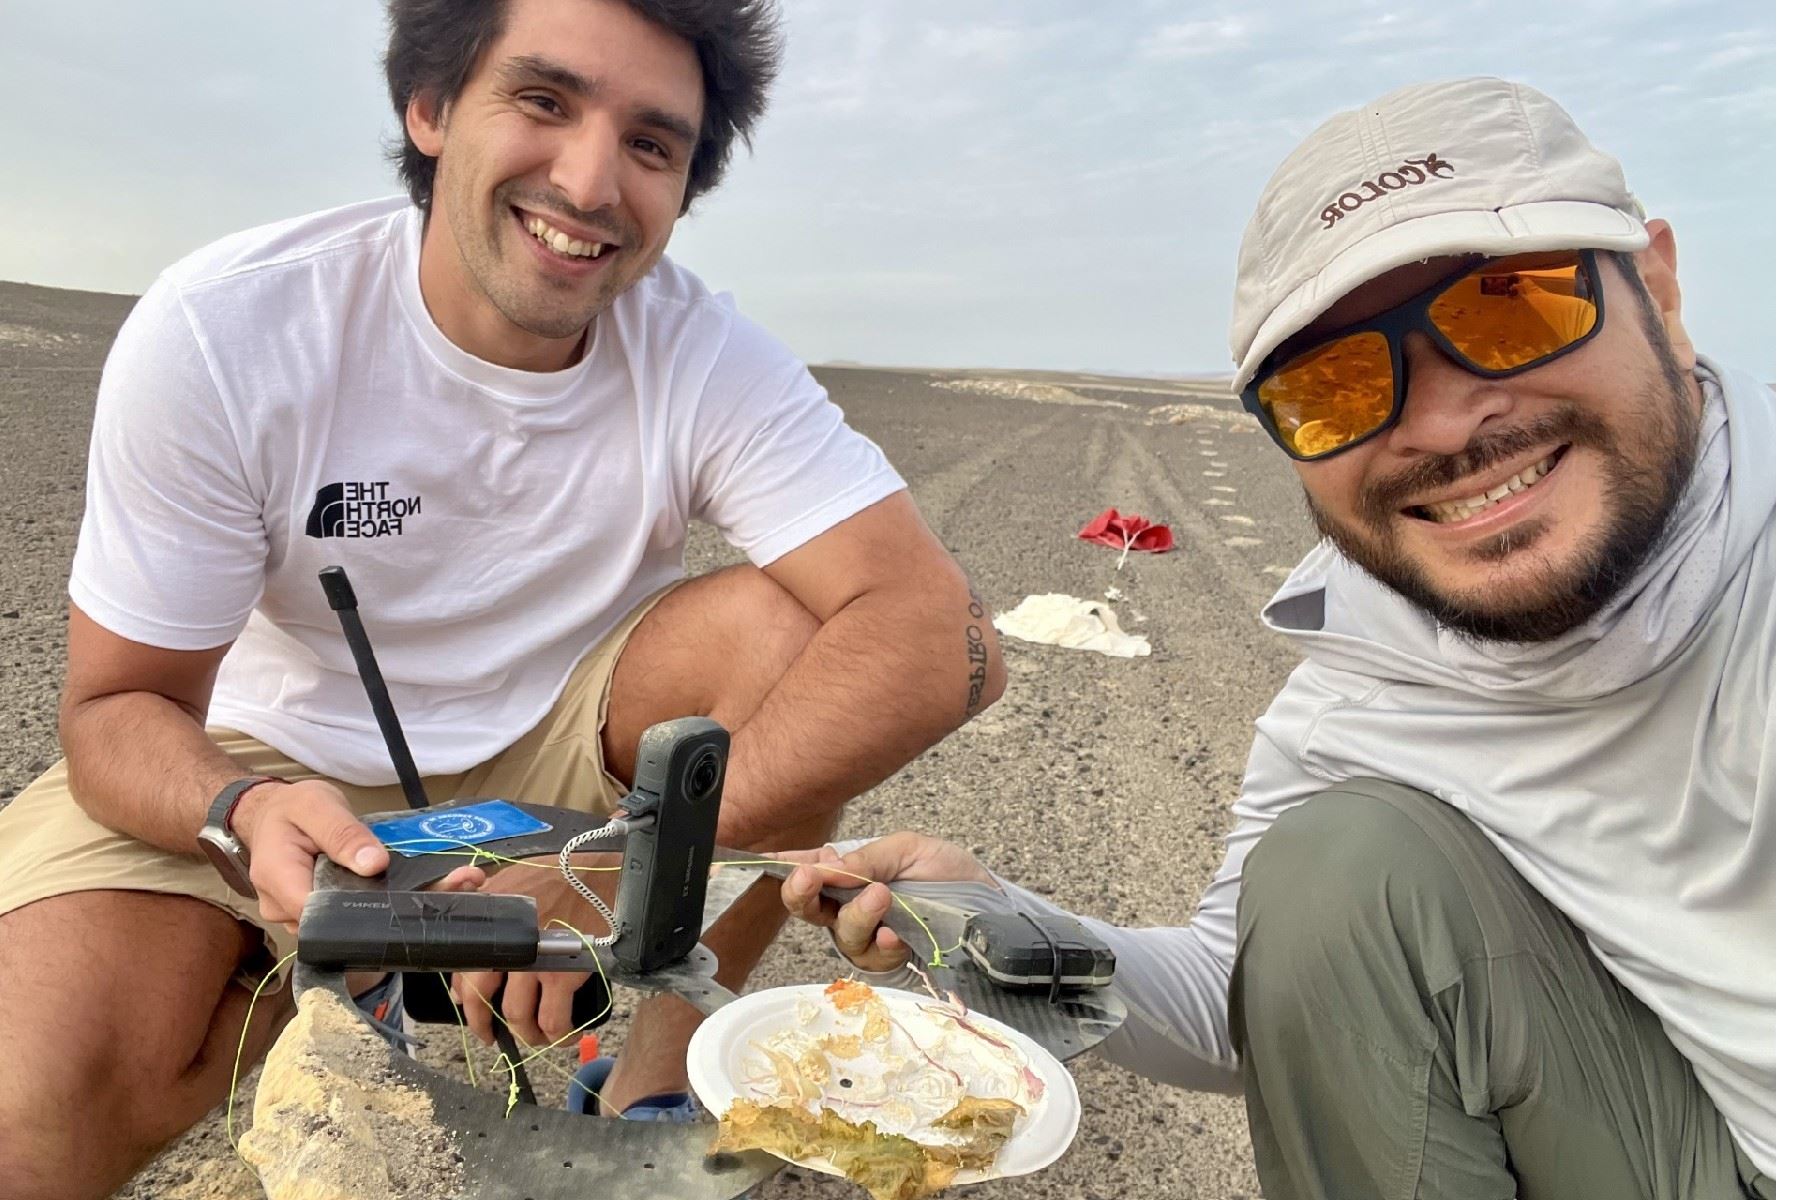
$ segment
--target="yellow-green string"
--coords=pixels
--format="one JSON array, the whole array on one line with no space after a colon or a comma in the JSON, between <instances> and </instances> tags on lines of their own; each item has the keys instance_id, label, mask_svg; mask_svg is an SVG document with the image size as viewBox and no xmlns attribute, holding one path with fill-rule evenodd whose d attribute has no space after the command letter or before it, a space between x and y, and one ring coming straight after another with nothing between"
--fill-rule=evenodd
<instances>
[{"instance_id":1,"label":"yellow-green string","mask_svg":"<svg viewBox=\"0 0 1800 1200\"><path fill-rule=\"evenodd\" d=\"M467 855L469 865L504 864L559 871L558 865L496 854L477 845L446 837L429 838L405 839L381 843L385 848L394 849L413 844L439 844L451 841L458 848L421 851L406 857L427 857L444 856L460 858ZM620 866L586 866L572 865L571 870L586 872L619 872ZM617 851L599 851L596 853L617 853Z\"/></svg>"},{"instance_id":2,"label":"yellow-green string","mask_svg":"<svg viewBox=\"0 0 1800 1200\"><path fill-rule=\"evenodd\" d=\"M291 952L276 963L264 976L252 994L238 1042L233 1065L227 1104L226 1137L234 1152L239 1158L243 1158L233 1134L235 1095L239 1083L243 1054L256 1003L267 986L296 956L297 952Z\"/></svg>"},{"instance_id":3,"label":"yellow-green string","mask_svg":"<svg viewBox=\"0 0 1800 1200\"><path fill-rule=\"evenodd\" d=\"M509 1093L505 1116L510 1116L518 1098L517 1071L604 1021L611 1011L614 993L597 950L589 943L588 948L593 960L596 971L606 989L606 1001L599 1013L555 1040L515 1061L501 1052L489 1073L497 1072L502 1065L506 1067L509 1080ZM485 995L481 1000L496 1020L511 1030L512 1026ZM566 921L554 918L550 924L562 926L581 937L587 936ZM574 1083L574 1076L552 1063L548 1064L566 1079ZM584 1089L604 1104L597 1093L583 1085ZM472 1061L470 1067L473 1082ZM465 1035L465 1057L467 1052Z\"/></svg>"},{"instance_id":4,"label":"yellow-green string","mask_svg":"<svg viewBox=\"0 0 1800 1200\"><path fill-rule=\"evenodd\" d=\"M932 958L925 964L930 967L947 967L943 954L952 953L963 945L960 940L946 951L939 944L928 924L906 901L898 892L893 891L890 883L890 894L895 903L915 921L929 939L933 949ZM795 864L809 866L817 870L845 876L870 884L888 882L865 877L837 866L819 863ZM784 860L756 859L736 861L714 862L714 867L762 867L773 861L779 862Z\"/></svg>"},{"instance_id":5,"label":"yellow-green string","mask_svg":"<svg viewBox=\"0 0 1800 1200\"><path fill-rule=\"evenodd\" d=\"M429 858L433 856L468 856L468 865L475 867L493 862L521 867L534 867L540 871L560 871L559 865L499 855L468 842L446 837L402 838L396 842L383 842L382 846L394 849L422 842L435 846L441 842L455 842L456 849L431 849L419 852L416 858ZM932 934L931 929L900 893L891 891L896 904L925 931L925 937L931 940L931 962L924 966L946 966L942 955L955 953L964 943L958 943L947 950L938 944L938 938ZM796 864L846 876L867 883L883 883L887 880L872 880L867 876L819 862ZM715 862L715 867L764 867L772 862L784 862L778 858L746 858L737 862ZM620 867L580 867L571 863L571 871L589 871L593 873L616 873ZM616 853L616 851L599 851L599 853Z\"/></svg>"},{"instance_id":6,"label":"yellow-green string","mask_svg":"<svg viewBox=\"0 0 1800 1200\"><path fill-rule=\"evenodd\" d=\"M509 1118L519 1099L518 1070L602 1022L611 1011L614 993L596 949L589 945L596 971L606 989L606 1002L599 1013L554 1041L515 1061L501 1052L491 1072L505 1065L508 1076L508 1095L505 1114ZM226 1138L236 1155L243 1159L234 1132L235 1096L241 1075L243 1053L256 1004L269 984L297 955L291 952L274 965L261 980L252 995L237 1045L227 1106ZM453 1003L451 1007L459 1032L471 1086L478 1086L467 1029L459 1007ZM482 999L494 1017L510 1030L512 1026L484 995ZM570 1082L576 1082L574 1075L551 1063L547 1064ZM558 918L551 922L582 936L581 931ZM437 976L448 994L451 982L440 971ZM581 1085L601 1103L605 1104L596 1091Z\"/></svg>"},{"instance_id":7,"label":"yellow-green string","mask_svg":"<svg viewBox=\"0 0 1800 1200\"><path fill-rule=\"evenodd\" d=\"M497 1056L496 1070L502 1063L508 1065L509 1089L506 1115L510 1116L518 1100L517 1070L599 1023L611 1011L613 992L597 953L590 944L596 969L607 989L607 1001L600 1014L547 1045L515 1062L503 1054ZM468 865L503 864L558 871L559 865L495 854L475 844L442 837L421 839L404 839L383 844L392 850L418 841L436 844L453 841L458 849L424 851L417 856L468 856ZM257 1001L268 984L296 955L290 952L263 977L253 995L240 1036L233 1068L227 1115L227 1138L237 1153L236 1142L232 1135L235 1092L240 1076L243 1050ZM933 953L926 966L947 967L943 955L956 952L963 944L960 940L947 950L940 946L929 926L899 893L890 891L893 901L915 921L932 945ZM453 1004L472 1086L476 1083L466 1030L459 1008ZM815 863L806 865L859 880L866 884L882 882L836 866ZM775 860L755 859L713 863L718 867L762 867ZM592 872L618 872L619 866L578 866L572 864L572 870ZM484 995L482 1000L494 1017L510 1030L512 1026ZM566 922L553 919L552 924L561 925L580 935L580 931ZM559 1074L573 1082L575 1076L556 1067ZM598 1093L585 1089L599 1100Z\"/></svg>"},{"instance_id":8,"label":"yellow-green string","mask_svg":"<svg viewBox=\"0 0 1800 1200\"><path fill-rule=\"evenodd\" d=\"M471 1087L479 1087L478 1081L474 1071L472 1050L469 1041L467 1028L462 1016L460 1006L456 1001L452 990L450 978L440 971L436 974L451 1001L450 1006L458 1031Z\"/></svg>"},{"instance_id":9,"label":"yellow-green string","mask_svg":"<svg viewBox=\"0 0 1800 1200\"><path fill-rule=\"evenodd\" d=\"M558 871L559 865L497 855L474 844L446 837L404 839L383 844L390 849L416 843L438 844L453 841L459 849L422 851L418 856L469 856L469 865L480 865L489 862ZM943 956L961 947L961 941L947 950L940 946L928 925L899 893L891 892L894 902L920 926L933 947L933 955L927 966L946 967ZM886 882L865 877L837 866L815 863L804 865L857 879L867 884ZM785 860L755 859L715 862L714 867L762 867L773 861ZM599 873L619 872L620 866L576 866L572 864L571 870Z\"/></svg>"}]
</instances>

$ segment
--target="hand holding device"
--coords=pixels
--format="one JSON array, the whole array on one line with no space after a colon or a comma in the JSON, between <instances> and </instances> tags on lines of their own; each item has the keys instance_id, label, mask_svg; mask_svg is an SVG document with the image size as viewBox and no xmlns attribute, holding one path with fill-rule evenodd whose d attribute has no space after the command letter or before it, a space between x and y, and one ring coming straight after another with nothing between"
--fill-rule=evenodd
<instances>
[{"instance_id":1,"label":"hand holding device","mask_svg":"<svg viewBox=\"0 0 1800 1200\"><path fill-rule=\"evenodd\" d=\"M973 881L997 888L994 878L971 853L956 844L911 831L881 837L840 857L829 845L815 850L781 852L770 857L799 864L783 883L781 898L791 914L830 931L842 954L860 969L875 973L890 970L908 960L912 952L892 929L882 924L892 905L892 893L884 884L903 881ZM855 898L840 902L824 894L826 888L861 888Z\"/></svg>"}]
</instances>

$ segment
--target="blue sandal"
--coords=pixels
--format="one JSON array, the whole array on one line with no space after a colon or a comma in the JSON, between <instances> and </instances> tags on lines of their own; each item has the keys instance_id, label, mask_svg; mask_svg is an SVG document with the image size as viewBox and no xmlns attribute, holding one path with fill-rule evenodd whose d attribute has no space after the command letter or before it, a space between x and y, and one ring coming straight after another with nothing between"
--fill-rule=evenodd
<instances>
[{"instance_id":1,"label":"blue sandal","mask_svg":"<svg viewBox=\"0 0 1800 1200\"><path fill-rule=\"evenodd\" d=\"M354 1005L360 1011L371 1028L393 1047L410 1058L416 1058L419 1042L413 1023L405 1011L402 990L403 977L400 972L390 972L367 990L353 998Z\"/></svg>"},{"instance_id":2,"label":"blue sandal","mask_svg":"<svg viewBox=\"0 0 1800 1200\"><path fill-rule=\"evenodd\" d=\"M646 1096L628 1107L620 1114L625 1120L676 1123L694 1123L702 1119L703 1109L691 1093L683 1091ZM601 1056L583 1065L568 1089L566 1106L570 1112L594 1116L599 1110L599 1093L616 1062L613 1056Z\"/></svg>"}]
</instances>

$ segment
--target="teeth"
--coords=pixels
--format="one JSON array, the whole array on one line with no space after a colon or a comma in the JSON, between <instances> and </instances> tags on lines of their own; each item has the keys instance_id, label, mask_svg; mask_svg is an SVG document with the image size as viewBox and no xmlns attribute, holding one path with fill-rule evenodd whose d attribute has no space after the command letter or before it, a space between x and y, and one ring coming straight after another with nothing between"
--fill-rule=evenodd
<instances>
[{"instance_id":1,"label":"teeth","mask_svg":"<svg viewBox=\"0 0 1800 1200\"><path fill-rule=\"evenodd\" d=\"M1531 486L1546 475L1554 464L1554 456L1545 459L1484 493L1470 498L1449 501L1424 506L1424 510L1430 518L1439 523L1456 523L1467 519L1494 503Z\"/></svg>"},{"instance_id":2,"label":"teeth","mask_svg":"<svg viewBox=\"0 0 1800 1200\"><path fill-rule=\"evenodd\" d=\"M600 244L586 242L568 237L566 233L555 229L539 217L530 217L525 222L526 229L542 242L559 253L573 257L597 258L605 248Z\"/></svg>"}]
</instances>

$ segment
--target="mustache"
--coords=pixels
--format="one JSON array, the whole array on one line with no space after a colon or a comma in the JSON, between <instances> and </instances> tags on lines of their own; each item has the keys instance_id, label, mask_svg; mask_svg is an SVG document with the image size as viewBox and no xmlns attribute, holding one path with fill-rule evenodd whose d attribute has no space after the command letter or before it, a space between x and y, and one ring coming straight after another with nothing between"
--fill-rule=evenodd
<instances>
[{"instance_id":1,"label":"mustache","mask_svg":"<svg viewBox=\"0 0 1800 1200\"><path fill-rule=\"evenodd\" d=\"M1533 449L1551 443L1581 444L1605 451L1615 449L1615 436L1602 420L1572 405L1529 422L1490 434L1453 455L1428 457L1364 486L1358 500L1359 515L1372 525L1380 525L1411 498L1423 492L1443 489Z\"/></svg>"},{"instance_id":2,"label":"mustache","mask_svg":"<svg viewBox=\"0 0 1800 1200\"><path fill-rule=\"evenodd\" d=\"M500 203L508 207L529 208L561 216L570 222L584 227L603 231L607 239L626 251L635 251L641 244L641 238L636 228L622 218L613 209L580 210L555 193L527 194L508 192L499 196Z\"/></svg>"}]
</instances>

